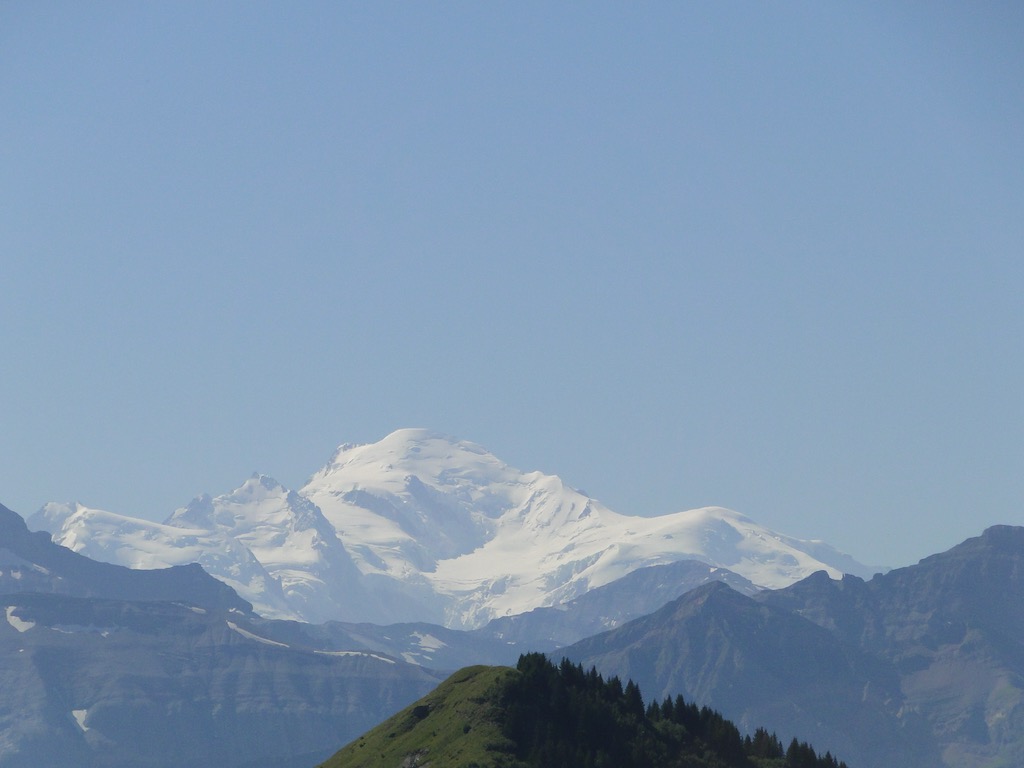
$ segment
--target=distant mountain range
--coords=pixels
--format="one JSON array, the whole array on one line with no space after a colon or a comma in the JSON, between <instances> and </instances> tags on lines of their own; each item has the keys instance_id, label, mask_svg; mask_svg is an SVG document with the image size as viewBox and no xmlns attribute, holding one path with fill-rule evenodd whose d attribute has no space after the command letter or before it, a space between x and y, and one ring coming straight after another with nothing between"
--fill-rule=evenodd
<instances>
[{"instance_id":1,"label":"distant mountain range","mask_svg":"<svg viewBox=\"0 0 1024 768\"><path fill-rule=\"evenodd\" d=\"M300 491L289 490L265 475L255 475L229 494L199 497L158 523L72 504L48 503L28 520L31 528L49 531L57 543L97 560L139 568L155 568L197 562L248 600L262 616L318 622L428 622L458 629L479 628L494 619L565 604L642 568L694 560L727 570L758 588L783 587L822 569L835 578L847 573L868 577L875 571L821 542L795 539L770 531L734 511L712 507L647 518L619 514L551 475L515 470L477 445L423 430L405 429L369 445L343 445Z\"/></svg>"},{"instance_id":2,"label":"distant mountain range","mask_svg":"<svg viewBox=\"0 0 1024 768\"><path fill-rule=\"evenodd\" d=\"M531 647L554 648L558 639L578 639L594 627L615 626L674 595L713 579L727 579L742 589L753 589L744 579L702 563L684 562L642 569L559 608L542 609L467 633L421 622L387 626L333 622L317 625L260 618L234 591L195 564L143 571L95 561L54 543L46 532L30 532L21 517L0 505L0 768L63 764L94 768L170 768L184 764L205 768L306 768L435 686L444 677L430 669L453 670L467 663L510 664Z\"/></svg>"},{"instance_id":3,"label":"distant mountain range","mask_svg":"<svg viewBox=\"0 0 1024 768\"><path fill-rule=\"evenodd\" d=\"M653 698L679 693L715 708L745 728L759 724L783 733L795 733L863 768L934 768L989 768L1024 765L1024 527L995 526L949 551L866 581L850 576L834 581L821 572L784 589L744 596L717 582L691 591L652 614L559 651L604 673L633 678Z\"/></svg>"},{"instance_id":4,"label":"distant mountain range","mask_svg":"<svg viewBox=\"0 0 1024 768\"><path fill-rule=\"evenodd\" d=\"M680 694L687 700L714 708L746 730L763 725L787 741L795 734L861 768L984 768L1024 765L1024 528L999 526L916 565L864 579L818 572L779 590L762 589L725 568L689 560L642 567L564 603L501 618L468 632L420 622L387 625L331 622L317 625L261 618L230 589L194 565L158 570L133 570L87 559L28 529L20 517L0 507L0 768L61 764L115 768L181 765L226 768L310 765L429 690L449 671L472 663L512 664L522 651L539 649L638 683L648 703Z\"/></svg>"},{"instance_id":5,"label":"distant mountain range","mask_svg":"<svg viewBox=\"0 0 1024 768\"><path fill-rule=\"evenodd\" d=\"M307 768L339 746L433 688L442 679L420 666L359 645L340 631L261 619L230 589L195 565L143 572L96 562L52 543L46 534L29 532L22 518L0 505L0 767L74 766L78 768L173 768L184 765L206 768Z\"/></svg>"}]
</instances>

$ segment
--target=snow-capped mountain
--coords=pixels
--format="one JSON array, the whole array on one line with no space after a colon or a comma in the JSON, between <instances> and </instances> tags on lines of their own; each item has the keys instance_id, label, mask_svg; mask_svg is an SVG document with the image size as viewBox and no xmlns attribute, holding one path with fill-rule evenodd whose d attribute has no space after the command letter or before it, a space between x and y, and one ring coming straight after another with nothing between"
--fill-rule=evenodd
<instances>
[{"instance_id":1,"label":"snow-capped mountain","mask_svg":"<svg viewBox=\"0 0 1024 768\"><path fill-rule=\"evenodd\" d=\"M279 616L290 613L309 621L326 621L345 614L365 612L368 608L359 589L360 573L333 528L316 506L295 491L288 490L267 475L254 475L234 492L213 498L202 496L174 512L167 521L167 525L187 530L195 527L216 532L223 541L242 547L259 563L278 585L287 607ZM259 588L252 588L244 591L259 593Z\"/></svg>"},{"instance_id":2,"label":"snow-capped mountain","mask_svg":"<svg viewBox=\"0 0 1024 768\"><path fill-rule=\"evenodd\" d=\"M403 429L369 445L343 445L300 491L290 491L264 476L254 476L234 492L214 498L203 496L173 513L163 525L75 506L49 504L30 519L30 525L52 531L55 541L96 559L147 568L196 561L232 586L259 611L269 616L377 622L431 621L455 628L477 628L491 619L563 603L642 567L693 559L728 569L763 587L782 587L822 569L835 578L846 572L869 577L872 571L819 541L802 541L771 532L735 511L712 507L647 518L618 514L551 475L515 470L477 445L424 430Z\"/></svg>"},{"instance_id":3,"label":"snow-capped mountain","mask_svg":"<svg viewBox=\"0 0 1024 768\"><path fill-rule=\"evenodd\" d=\"M231 586L241 595L259 595L260 612L268 615L294 618L279 584L243 544L218 530L199 527L184 527L158 523L88 507L78 503L68 504L50 502L27 520L31 529L50 531L55 542L92 559L136 569L156 569L195 562L201 564L208 573Z\"/></svg>"},{"instance_id":4,"label":"snow-capped mountain","mask_svg":"<svg viewBox=\"0 0 1024 768\"><path fill-rule=\"evenodd\" d=\"M205 494L175 512L161 524L76 505L48 503L28 521L32 527L50 531L56 542L94 559L146 570L198 561L206 571L251 599L264 616L322 621L356 610L360 575L332 528L315 505L266 476L254 475L235 491L213 498Z\"/></svg>"}]
</instances>

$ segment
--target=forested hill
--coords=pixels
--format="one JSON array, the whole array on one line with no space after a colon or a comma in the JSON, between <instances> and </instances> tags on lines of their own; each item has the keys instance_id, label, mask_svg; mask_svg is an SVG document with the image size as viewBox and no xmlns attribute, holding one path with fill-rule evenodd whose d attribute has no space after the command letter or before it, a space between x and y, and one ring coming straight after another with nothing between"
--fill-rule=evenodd
<instances>
[{"instance_id":1,"label":"forested hill","mask_svg":"<svg viewBox=\"0 0 1024 768\"><path fill-rule=\"evenodd\" d=\"M676 698L645 705L638 687L630 681L624 687L618 677L606 680L593 669L588 671L565 660L557 667L541 654L522 655L515 670L502 667L469 667L454 674L430 694L342 749L320 768L383 768L429 766L452 768L589 768L603 766L628 768L846 768L831 754L818 755L811 746L794 738L786 747L777 736L760 729L752 736L742 736L736 726L716 712Z\"/></svg>"}]
</instances>

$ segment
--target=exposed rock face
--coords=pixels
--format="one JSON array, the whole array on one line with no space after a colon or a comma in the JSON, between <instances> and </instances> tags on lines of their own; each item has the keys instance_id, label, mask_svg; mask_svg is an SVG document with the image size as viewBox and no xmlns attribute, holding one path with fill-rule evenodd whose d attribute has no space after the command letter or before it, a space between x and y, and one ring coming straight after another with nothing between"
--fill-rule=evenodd
<instances>
[{"instance_id":1,"label":"exposed rock face","mask_svg":"<svg viewBox=\"0 0 1024 768\"><path fill-rule=\"evenodd\" d=\"M854 645L887 662L900 675L902 716L926 720L948 766L1024 765L1024 528L998 525L944 553L928 557L915 566L899 569L866 582L851 577L835 583L819 577L763 597L765 602L795 610L829 630L847 645Z\"/></svg>"}]
</instances>

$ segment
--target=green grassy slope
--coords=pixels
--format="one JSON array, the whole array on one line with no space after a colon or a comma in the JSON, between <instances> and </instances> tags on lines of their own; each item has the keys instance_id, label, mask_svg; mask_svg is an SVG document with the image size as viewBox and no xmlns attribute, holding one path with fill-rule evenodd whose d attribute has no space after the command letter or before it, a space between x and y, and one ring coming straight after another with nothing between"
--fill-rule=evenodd
<instances>
[{"instance_id":1,"label":"green grassy slope","mask_svg":"<svg viewBox=\"0 0 1024 768\"><path fill-rule=\"evenodd\" d=\"M501 734L501 698L507 681L520 673L510 668L474 666L456 672L427 696L352 742L323 764L321 768L412 768L429 764L438 768L525 768L526 764L512 757L513 744Z\"/></svg>"}]
</instances>

